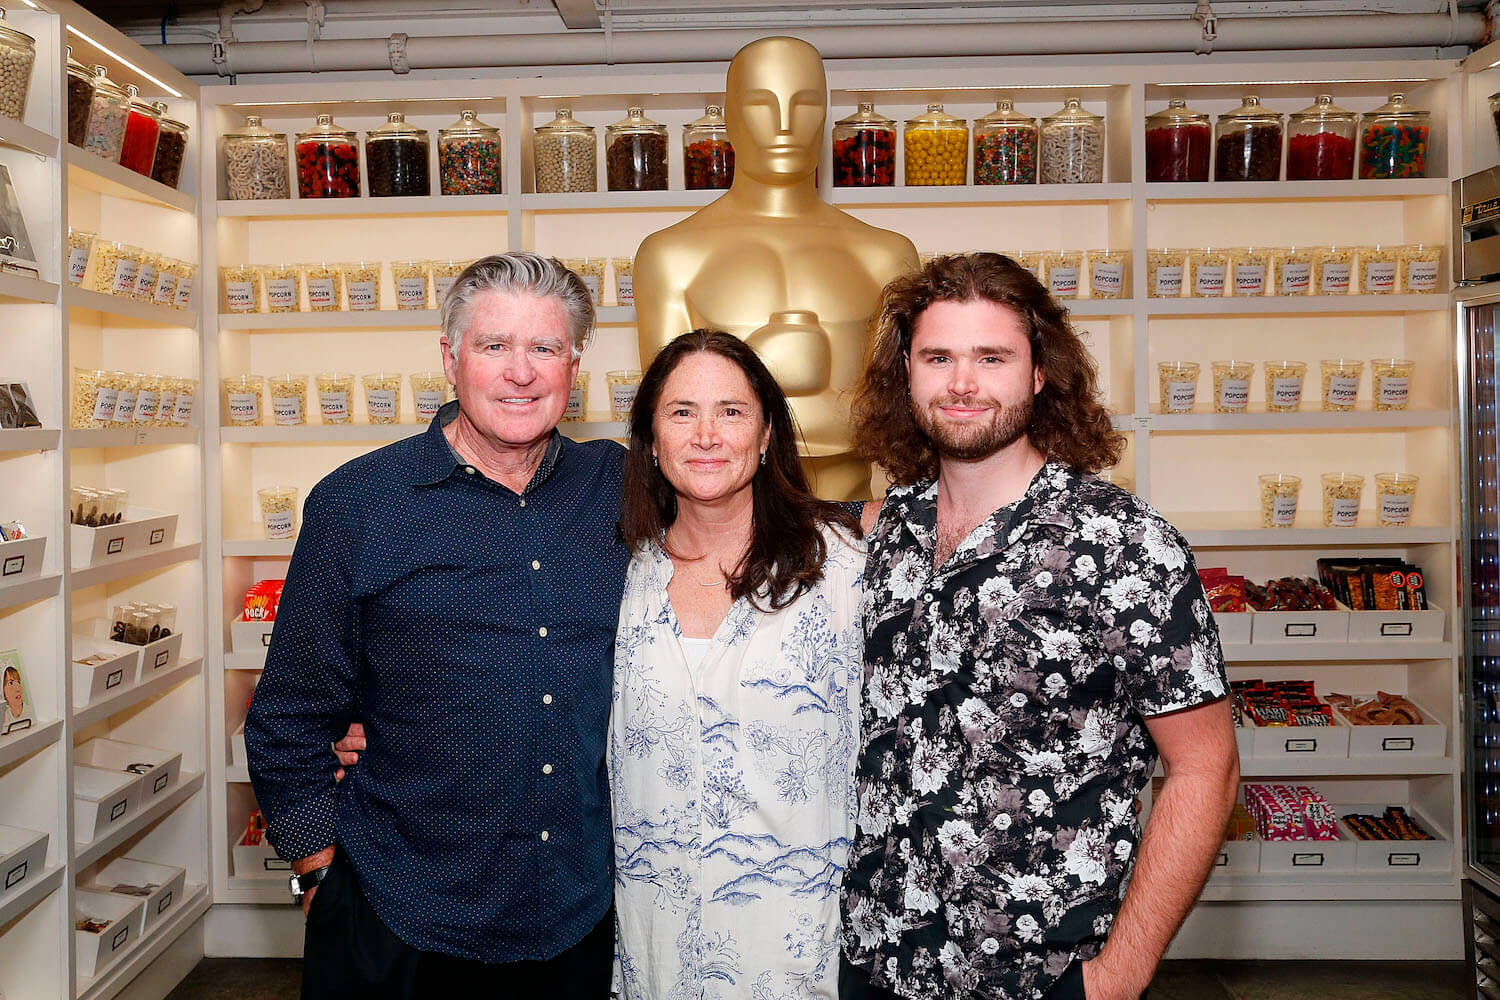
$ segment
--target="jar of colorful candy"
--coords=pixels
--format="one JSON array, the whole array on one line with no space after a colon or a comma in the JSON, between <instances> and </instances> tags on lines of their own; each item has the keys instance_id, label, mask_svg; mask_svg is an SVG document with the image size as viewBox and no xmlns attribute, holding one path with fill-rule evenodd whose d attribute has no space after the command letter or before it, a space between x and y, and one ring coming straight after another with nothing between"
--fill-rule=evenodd
<instances>
[{"instance_id":1,"label":"jar of colorful candy","mask_svg":"<svg viewBox=\"0 0 1500 1000\"><path fill-rule=\"evenodd\" d=\"M976 121L974 128L974 183L981 185L1012 184L1032 184L1036 182L1037 169L1038 128L1035 119L1015 111L1012 100L1002 99L997 101L996 110Z\"/></svg>"},{"instance_id":2,"label":"jar of colorful candy","mask_svg":"<svg viewBox=\"0 0 1500 1000\"><path fill-rule=\"evenodd\" d=\"M1391 95L1388 103L1361 117L1359 177L1365 179L1419 178L1426 176L1426 159L1430 129L1430 113L1412 107L1406 103L1404 94L1396 93Z\"/></svg>"}]
</instances>

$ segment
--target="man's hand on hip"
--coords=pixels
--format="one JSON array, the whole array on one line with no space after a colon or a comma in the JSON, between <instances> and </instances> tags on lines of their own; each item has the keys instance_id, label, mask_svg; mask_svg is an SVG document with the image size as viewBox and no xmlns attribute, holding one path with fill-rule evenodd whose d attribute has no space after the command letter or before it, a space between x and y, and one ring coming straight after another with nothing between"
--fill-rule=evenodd
<instances>
[{"instance_id":1,"label":"man's hand on hip","mask_svg":"<svg viewBox=\"0 0 1500 1000\"><path fill-rule=\"evenodd\" d=\"M360 752L364 751L367 745L363 725L356 722L351 724L344 738L333 744L334 753L340 765L335 772L335 781L342 781L346 774L346 769L358 764Z\"/></svg>"}]
</instances>

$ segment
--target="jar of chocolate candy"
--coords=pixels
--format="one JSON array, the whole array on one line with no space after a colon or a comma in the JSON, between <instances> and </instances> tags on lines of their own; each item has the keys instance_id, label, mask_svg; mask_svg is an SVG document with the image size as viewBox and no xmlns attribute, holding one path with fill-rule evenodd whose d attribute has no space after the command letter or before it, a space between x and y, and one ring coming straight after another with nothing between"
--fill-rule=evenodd
<instances>
[{"instance_id":1,"label":"jar of chocolate candy","mask_svg":"<svg viewBox=\"0 0 1500 1000\"><path fill-rule=\"evenodd\" d=\"M728 189L733 181L735 161L734 151L729 139L727 124L719 106L708 106L703 116L686 126L683 137L684 187L689 190L714 189Z\"/></svg>"},{"instance_id":2,"label":"jar of chocolate candy","mask_svg":"<svg viewBox=\"0 0 1500 1000\"><path fill-rule=\"evenodd\" d=\"M535 129L534 148L535 189L537 193L593 192L597 190L597 142L594 128L573 118L569 108L557 109L554 120Z\"/></svg>"},{"instance_id":3,"label":"jar of chocolate candy","mask_svg":"<svg viewBox=\"0 0 1500 1000\"><path fill-rule=\"evenodd\" d=\"M1220 116L1217 121L1215 152L1215 181L1277 181L1281 174L1282 118L1280 113L1261 107L1258 96L1248 95L1240 106Z\"/></svg>"},{"instance_id":4,"label":"jar of chocolate candy","mask_svg":"<svg viewBox=\"0 0 1500 1000\"><path fill-rule=\"evenodd\" d=\"M329 114L317 115L315 127L296 134L296 148L298 188L300 198L359 198L361 185L358 147L355 132L336 125Z\"/></svg>"},{"instance_id":5,"label":"jar of chocolate candy","mask_svg":"<svg viewBox=\"0 0 1500 1000\"><path fill-rule=\"evenodd\" d=\"M95 86L93 75L87 67L71 57L72 49L69 45L66 71L67 81L68 143L82 148L85 140L90 107L93 98Z\"/></svg>"},{"instance_id":6,"label":"jar of chocolate candy","mask_svg":"<svg viewBox=\"0 0 1500 1000\"><path fill-rule=\"evenodd\" d=\"M367 132L365 150L370 197L425 196L431 194L428 164L429 140L427 131L407 124L403 112L388 113L387 124Z\"/></svg>"},{"instance_id":7,"label":"jar of chocolate candy","mask_svg":"<svg viewBox=\"0 0 1500 1000\"><path fill-rule=\"evenodd\" d=\"M126 91L130 98L129 111L119 161L122 166L144 176L150 176L155 157L160 130L161 112L154 106L139 99L137 87L128 84Z\"/></svg>"},{"instance_id":8,"label":"jar of chocolate candy","mask_svg":"<svg viewBox=\"0 0 1500 1000\"><path fill-rule=\"evenodd\" d=\"M1426 176L1426 159L1430 129L1430 113L1414 108L1406 103L1404 94L1394 92L1386 104L1361 117L1359 177L1365 179L1421 178Z\"/></svg>"},{"instance_id":9,"label":"jar of chocolate candy","mask_svg":"<svg viewBox=\"0 0 1500 1000\"><path fill-rule=\"evenodd\" d=\"M154 106L162 115L156 154L150 175L153 179L175 190L179 185L188 137L189 127L184 123L164 116L169 107L165 103L157 102Z\"/></svg>"},{"instance_id":10,"label":"jar of chocolate candy","mask_svg":"<svg viewBox=\"0 0 1500 1000\"><path fill-rule=\"evenodd\" d=\"M1208 115L1187 108L1185 100L1173 97L1165 108L1145 117L1146 178L1148 182L1203 182L1208 180L1212 139L1212 131Z\"/></svg>"},{"instance_id":11,"label":"jar of chocolate candy","mask_svg":"<svg viewBox=\"0 0 1500 1000\"><path fill-rule=\"evenodd\" d=\"M834 186L893 186L896 154L896 135L895 122L878 114L873 103L862 102L855 113L837 121L832 132Z\"/></svg>"},{"instance_id":12,"label":"jar of chocolate candy","mask_svg":"<svg viewBox=\"0 0 1500 1000\"><path fill-rule=\"evenodd\" d=\"M626 118L608 126L606 130L606 172L608 191L644 191L667 190L668 183L667 127L647 118L641 107L630 107Z\"/></svg>"},{"instance_id":13,"label":"jar of chocolate candy","mask_svg":"<svg viewBox=\"0 0 1500 1000\"><path fill-rule=\"evenodd\" d=\"M457 122L438 131L440 190L443 195L469 195L498 194L502 192L502 138L500 130L481 121L473 110L463 110Z\"/></svg>"},{"instance_id":14,"label":"jar of chocolate candy","mask_svg":"<svg viewBox=\"0 0 1500 1000\"><path fill-rule=\"evenodd\" d=\"M974 127L973 181L976 185L1031 184L1036 182L1038 131L1036 120L1015 110L1011 100L997 100L996 110L976 121Z\"/></svg>"},{"instance_id":15,"label":"jar of chocolate candy","mask_svg":"<svg viewBox=\"0 0 1500 1000\"><path fill-rule=\"evenodd\" d=\"M1323 94L1316 97L1314 104L1288 116L1288 130L1286 180L1348 180L1353 178L1354 163L1356 115L1333 104L1332 95Z\"/></svg>"}]
</instances>

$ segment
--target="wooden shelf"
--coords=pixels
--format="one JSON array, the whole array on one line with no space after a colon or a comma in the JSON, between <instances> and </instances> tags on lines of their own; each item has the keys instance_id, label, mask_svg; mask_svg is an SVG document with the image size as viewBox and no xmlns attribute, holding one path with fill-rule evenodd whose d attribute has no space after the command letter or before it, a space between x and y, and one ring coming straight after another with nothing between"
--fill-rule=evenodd
<instances>
[{"instance_id":1,"label":"wooden shelf","mask_svg":"<svg viewBox=\"0 0 1500 1000\"><path fill-rule=\"evenodd\" d=\"M1350 662L1450 660L1455 648L1453 643L1404 641L1326 643L1299 643L1223 644L1226 663Z\"/></svg>"},{"instance_id":2,"label":"wooden shelf","mask_svg":"<svg viewBox=\"0 0 1500 1000\"><path fill-rule=\"evenodd\" d=\"M1451 190L1451 181L1445 178L1423 178L1419 179L1373 180L1245 182L1145 183L1144 188L1146 201L1243 201L1308 200L1312 201L1353 200L1448 196Z\"/></svg>"},{"instance_id":3,"label":"wooden shelf","mask_svg":"<svg viewBox=\"0 0 1500 1000\"><path fill-rule=\"evenodd\" d=\"M176 545L172 548L110 563L73 570L68 578L71 591L111 582L134 575L153 571L198 558L201 550L201 542Z\"/></svg>"},{"instance_id":4,"label":"wooden shelf","mask_svg":"<svg viewBox=\"0 0 1500 1000\"><path fill-rule=\"evenodd\" d=\"M62 730L62 720L58 719L34 724L30 729L0 739L0 769L8 768L58 741Z\"/></svg>"},{"instance_id":5,"label":"wooden shelf","mask_svg":"<svg viewBox=\"0 0 1500 1000\"><path fill-rule=\"evenodd\" d=\"M180 664L174 668L156 675L145 681L118 693L73 711L71 716L74 729L80 729L134 706L200 674L204 665L201 657Z\"/></svg>"},{"instance_id":6,"label":"wooden shelf","mask_svg":"<svg viewBox=\"0 0 1500 1000\"><path fill-rule=\"evenodd\" d=\"M1296 412L1267 412L1263 410L1231 414L1203 412L1181 414L1153 413L1132 418L1133 428L1158 433L1183 432L1227 432L1323 430L1342 431L1367 429L1378 430L1401 430L1417 428L1448 427L1454 418L1449 410L1385 410L1357 409L1352 411L1334 412L1304 409Z\"/></svg>"},{"instance_id":7,"label":"wooden shelf","mask_svg":"<svg viewBox=\"0 0 1500 1000\"><path fill-rule=\"evenodd\" d=\"M56 157L59 147L59 138L10 118L0 116L0 145L46 157Z\"/></svg>"},{"instance_id":8,"label":"wooden shelf","mask_svg":"<svg viewBox=\"0 0 1500 1000\"><path fill-rule=\"evenodd\" d=\"M52 597L58 593L62 577L57 572L22 581L0 586L0 610Z\"/></svg>"},{"instance_id":9,"label":"wooden shelf","mask_svg":"<svg viewBox=\"0 0 1500 1000\"><path fill-rule=\"evenodd\" d=\"M18 301L50 304L57 301L60 287L56 283L11 273L0 273L0 299L9 299Z\"/></svg>"},{"instance_id":10,"label":"wooden shelf","mask_svg":"<svg viewBox=\"0 0 1500 1000\"><path fill-rule=\"evenodd\" d=\"M948 205L1107 202L1129 200L1132 196L1132 185L1128 183L1101 183L1094 184L971 185L874 187L834 187L830 196L830 203L843 207L866 206L927 206Z\"/></svg>"},{"instance_id":11,"label":"wooden shelf","mask_svg":"<svg viewBox=\"0 0 1500 1000\"><path fill-rule=\"evenodd\" d=\"M196 198L192 195L171 188L85 150L65 144L63 157L68 166L68 183L105 196L140 202L191 214L196 209Z\"/></svg>"},{"instance_id":12,"label":"wooden shelf","mask_svg":"<svg viewBox=\"0 0 1500 1000\"><path fill-rule=\"evenodd\" d=\"M76 448L104 448L158 446L185 444L196 444L199 437L199 428L195 427L123 427L73 430L69 434L70 446Z\"/></svg>"},{"instance_id":13,"label":"wooden shelf","mask_svg":"<svg viewBox=\"0 0 1500 1000\"><path fill-rule=\"evenodd\" d=\"M182 900L173 915L93 978L79 978L77 986L77 1000L108 1000L121 992L198 921L209 908L212 902L207 886L202 884L184 885Z\"/></svg>"},{"instance_id":14,"label":"wooden shelf","mask_svg":"<svg viewBox=\"0 0 1500 1000\"><path fill-rule=\"evenodd\" d=\"M1234 297L1154 298L1146 300L1146 312L1151 315L1218 315L1390 313L1445 311L1449 308L1447 295L1427 294L1407 295L1359 295Z\"/></svg>"},{"instance_id":15,"label":"wooden shelf","mask_svg":"<svg viewBox=\"0 0 1500 1000\"><path fill-rule=\"evenodd\" d=\"M131 814L116 826L89 843L74 845L74 870L81 870L98 860L139 832L168 814L201 789L204 784L204 772L184 772L180 774L178 785Z\"/></svg>"},{"instance_id":16,"label":"wooden shelf","mask_svg":"<svg viewBox=\"0 0 1500 1000\"><path fill-rule=\"evenodd\" d=\"M46 869L38 876L32 879L13 893L0 899L0 926L7 925L58 888L63 880L64 865L58 864Z\"/></svg>"},{"instance_id":17,"label":"wooden shelf","mask_svg":"<svg viewBox=\"0 0 1500 1000\"><path fill-rule=\"evenodd\" d=\"M196 315L192 312L92 291L69 285L63 292L63 302L70 308L96 312L119 319L133 320L149 326L173 329L196 330Z\"/></svg>"},{"instance_id":18,"label":"wooden shelf","mask_svg":"<svg viewBox=\"0 0 1500 1000\"><path fill-rule=\"evenodd\" d=\"M1348 528L1300 527L1281 529L1238 527L1257 523L1260 516L1251 513L1201 514L1181 513L1163 514L1165 518L1182 532L1194 548L1244 547L1263 548L1296 547L1397 547L1420 544L1441 544L1452 540L1453 532L1450 528L1421 526L1401 528L1356 527ZM1307 511L1299 520L1311 525L1318 516L1316 511ZM1373 524L1374 512L1361 511L1361 520Z\"/></svg>"},{"instance_id":19,"label":"wooden shelf","mask_svg":"<svg viewBox=\"0 0 1500 1000\"><path fill-rule=\"evenodd\" d=\"M48 451L57 449L61 436L61 430L54 428L0 429L0 453L7 453L37 451Z\"/></svg>"},{"instance_id":20,"label":"wooden shelf","mask_svg":"<svg viewBox=\"0 0 1500 1000\"><path fill-rule=\"evenodd\" d=\"M216 213L219 218L344 218L355 217L404 216L506 214L510 205L510 197L501 195L444 196L440 195L380 198L278 199L237 201L218 200Z\"/></svg>"}]
</instances>

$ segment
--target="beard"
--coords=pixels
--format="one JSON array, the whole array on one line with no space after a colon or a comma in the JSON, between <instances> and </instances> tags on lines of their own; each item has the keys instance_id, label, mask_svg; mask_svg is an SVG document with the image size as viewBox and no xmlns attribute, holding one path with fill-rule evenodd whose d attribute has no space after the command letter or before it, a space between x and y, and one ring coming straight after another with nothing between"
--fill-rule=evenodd
<instances>
[{"instance_id":1,"label":"beard","mask_svg":"<svg viewBox=\"0 0 1500 1000\"><path fill-rule=\"evenodd\" d=\"M1033 410L1033 395L1025 394L1011 406L1001 406L995 399L960 400L950 397L938 397L924 407L913 406L913 418L919 429L928 436L939 457L965 461L985 459L1011 445L1026 433ZM990 419L983 423L956 424L943 417L937 410L941 405L986 405L992 408Z\"/></svg>"}]
</instances>

